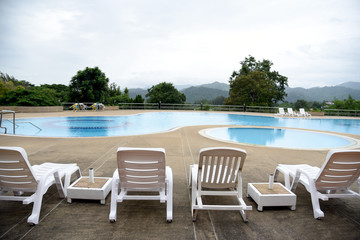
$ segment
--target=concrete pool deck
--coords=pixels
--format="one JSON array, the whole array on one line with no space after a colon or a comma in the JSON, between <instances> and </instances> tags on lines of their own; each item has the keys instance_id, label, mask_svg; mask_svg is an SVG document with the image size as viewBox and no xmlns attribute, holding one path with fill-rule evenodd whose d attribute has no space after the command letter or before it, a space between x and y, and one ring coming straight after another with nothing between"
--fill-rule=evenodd
<instances>
[{"instance_id":1,"label":"concrete pool deck","mask_svg":"<svg viewBox=\"0 0 360 240\"><path fill-rule=\"evenodd\" d=\"M43 201L39 224L34 227L29 227L26 221L31 212L32 204L23 206L21 202L0 201L0 239L360 239L360 199L332 199L320 202L325 218L319 221L313 218L313 214L310 195L302 185L296 190L297 200L296 211L291 211L286 207L265 207L263 212L258 212L256 203L250 198L246 198L247 183L264 182L268 180L268 174L273 172L278 163L286 163L290 164L305 163L321 167L328 151L312 150L297 150L261 147L220 142L200 135L199 131L213 126L206 125L180 128L169 132L154 134L118 137L80 138L56 138L22 137L7 135L0 135L0 146L21 146L27 151L29 160L33 165L45 162L78 163L83 175L87 176L89 167L95 168L95 177L111 177L116 167L116 151L118 147L165 147L167 165L172 168L174 176L174 213L173 223L166 223L165 204L161 204L157 201L126 201L118 206L118 222L110 223L108 217L110 209L110 194L106 199L106 205L101 205L98 201L82 200L75 200L69 205L64 198L59 200L55 186L50 188ZM244 223L238 211L200 211L196 223L192 222L190 207L189 192L187 184L189 165L197 162L199 149L214 146L227 146L245 149L248 154L243 171L243 186L245 202L253 207L248 223ZM130 111L80 112L29 113L17 113L15 117L76 116L115 115L137 114L145 111ZM359 139L360 135L340 134ZM228 204L233 201L224 199ZM206 198L207 202L215 198ZM352 189L357 190L355 184Z\"/></svg>"}]
</instances>

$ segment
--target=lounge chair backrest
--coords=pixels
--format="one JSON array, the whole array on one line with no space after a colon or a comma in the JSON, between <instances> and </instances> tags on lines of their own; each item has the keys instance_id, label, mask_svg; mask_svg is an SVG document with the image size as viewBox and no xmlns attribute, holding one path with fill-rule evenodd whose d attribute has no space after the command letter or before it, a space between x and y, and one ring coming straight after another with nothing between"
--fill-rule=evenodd
<instances>
[{"instance_id":1,"label":"lounge chair backrest","mask_svg":"<svg viewBox=\"0 0 360 240\"><path fill-rule=\"evenodd\" d=\"M117 157L119 176L122 189L123 188L138 190L147 190L163 188L165 187L165 150L161 148L148 148L144 149L134 148L119 148L117 152Z\"/></svg>"},{"instance_id":2,"label":"lounge chair backrest","mask_svg":"<svg viewBox=\"0 0 360 240\"><path fill-rule=\"evenodd\" d=\"M246 156L246 152L243 150L232 148L207 148L200 151L199 164L199 172L198 176L200 177L201 186L208 188L227 188L236 186L238 179L238 173L242 171L242 169Z\"/></svg>"},{"instance_id":3,"label":"lounge chair backrest","mask_svg":"<svg viewBox=\"0 0 360 240\"><path fill-rule=\"evenodd\" d=\"M346 189L350 187L359 177L360 173L360 150L333 150L329 152L316 180L315 184L317 189L322 190L327 190Z\"/></svg>"},{"instance_id":4,"label":"lounge chair backrest","mask_svg":"<svg viewBox=\"0 0 360 240\"><path fill-rule=\"evenodd\" d=\"M284 108L279 108L279 114L284 115L285 115L285 113Z\"/></svg>"},{"instance_id":5,"label":"lounge chair backrest","mask_svg":"<svg viewBox=\"0 0 360 240\"><path fill-rule=\"evenodd\" d=\"M19 147L0 147L0 189L3 190L18 191L22 191L35 192L38 184L34 176L35 175L27 158L27 155L24 149Z\"/></svg>"}]
</instances>

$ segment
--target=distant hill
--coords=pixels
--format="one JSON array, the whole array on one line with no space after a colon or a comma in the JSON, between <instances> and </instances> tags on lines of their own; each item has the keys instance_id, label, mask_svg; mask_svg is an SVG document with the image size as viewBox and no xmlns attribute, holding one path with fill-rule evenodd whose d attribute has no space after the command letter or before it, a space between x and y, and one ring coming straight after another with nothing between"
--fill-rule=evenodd
<instances>
[{"instance_id":1,"label":"distant hill","mask_svg":"<svg viewBox=\"0 0 360 240\"><path fill-rule=\"evenodd\" d=\"M286 92L288 95L284 100L293 103L300 99L307 101L318 101L316 102L331 101L335 99L335 98L341 100L347 99L350 94L355 100L360 100L360 82L347 82L336 86L328 87L316 87L307 89L303 88L286 88ZM212 100L219 96L224 96L226 99L229 95L229 85L224 83L214 82L215 83L206 84L179 89L188 85L180 85L177 89L186 95L186 102L193 103L198 100L204 100L202 99ZM147 89L142 89L139 88L135 89L129 89L129 97L134 98L140 94L145 100L145 96L147 93Z\"/></svg>"},{"instance_id":2,"label":"distant hill","mask_svg":"<svg viewBox=\"0 0 360 240\"><path fill-rule=\"evenodd\" d=\"M187 88L191 87L193 86L188 84L186 85L174 85L175 88L179 91L180 91Z\"/></svg>"},{"instance_id":3,"label":"distant hill","mask_svg":"<svg viewBox=\"0 0 360 240\"><path fill-rule=\"evenodd\" d=\"M291 102L295 102L300 99L308 101L318 101L316 102L331 101L335 99L335 98L341 100L347 99L351 95L355 100L360 100L360 89L349 88L340 86L336 86L332 87L316 87L308 89L300 88L286 88L287 97L285 97L285 101Z\"/></svg>"},{"instance_id":4,"label":"distant hill","mask_svg":"<svg viewBox=\"0 0 360 240\"><path fill-rule=\"evenodd\" d=\"M343 83L339 85L336 85L340 87L353 88L351 89L356 89L360 90L360 82L346 82L344 83Z\"/></svg>"},{"instance_id":5,"label":"distant hill","mask_svg":"<svg viewBox=\"0 0 360 240\"><path fill-rule=\"evenodd\" d=\"M201 86L186 88L188 89L183 89L181 92L185 94L187 103L193 103L198 100L204 100L202 99L212 100L217 97L219 96L223 96L227 98L229 96L228 91L225 91L220 89L205 87L202 84Z\"/></svg>"},{"instance_id":6,"label":"distant hill","mask_svg":"<svg viewBox=\"0 0 360 240\"><path fill-rule=\"evenodd\" d=\"M128 89L129 92L128 93L130 98L136 99L134 98L138 95L141 95L145 100L145 96L148 92L147 89L135 88L131 89Z\"/></svg>"},{"instance_id":7,"label":"distant hill","mask_svg":"<svg viewBox=\"0 0 360 240\"><path fill-rule=\"evenodd\" d=\"M229 84L222 83L218 82L214 82L209 84L204 84L197 87L205 87L214 89L218 89L224 91L229 92L230 86L229 88Z\"/></svg>"},{"instance_id":8,"label":"distant hill","mask_svg":"<svg viewBox=\"0 0 360 240\"><path fill-rule=\"evenodd\" d=\"M202 99L212 100L217 97L220 96L228 97L229 90L229 86L228 84L217 82L197 86L183 85L176 85L175 87L181 92L185 94L187 103L193 103L198 100L204 100ZM145 100L145 95L148 93L146 89L135 88L133 89L128 89L129 91L129 97L134 99L137 95L141 95Z\"/></svg>"}]
</instances>

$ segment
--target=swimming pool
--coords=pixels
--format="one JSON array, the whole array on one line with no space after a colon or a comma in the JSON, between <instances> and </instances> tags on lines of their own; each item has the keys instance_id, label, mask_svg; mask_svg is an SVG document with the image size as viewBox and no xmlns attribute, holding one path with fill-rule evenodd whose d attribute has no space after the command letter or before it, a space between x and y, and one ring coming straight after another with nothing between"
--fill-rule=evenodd
<instances>
[{"instance_id":1,"label":"swimming pool","mask_svg":"<svg viewBox=\"0 0 360 240\"><path fill-rule=\"evenodd\" d=\"M232 128L224 127L219 128L213 128L200 131L200 134L206 137L221 141L254 145L261 145L269 147L275 147L299 149L322 149L345 148L353 147L359 143L359 141L355 139L332 134L309 131L291 129L273 128L260 128L230 127Z\"/></svg>"},{"instance_id":2,"label":"swimming pool","mask_svg":"<svg viewBox=\"0 0 360 240\"><path fill-rule=\"evenodd\" d=\"M360 119L311 119L289 118L280 118L257 116L242 115L236 114L188 112L153 112L133 115L119 116L74 117L50 117L38 118L16 119L16 135L46 137L95 137L122 136L143 134L158 133L185 126L204 125L227 125L260 126L292 128L328 131L360 135ZM8 133L12 134L12 124L8 121L4 121L3 126L7 127Z\"/></svg>"}]
</instances>

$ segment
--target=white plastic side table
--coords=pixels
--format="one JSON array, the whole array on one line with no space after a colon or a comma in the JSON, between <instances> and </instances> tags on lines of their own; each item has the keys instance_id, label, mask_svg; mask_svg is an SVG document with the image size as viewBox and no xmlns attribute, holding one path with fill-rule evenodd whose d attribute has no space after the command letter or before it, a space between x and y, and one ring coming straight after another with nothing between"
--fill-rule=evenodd
<instances>
[{"instance_id":1,"label":"white plastic side table","mask_svg":"<svg viewBox=\"0 0 360 240\"><path fill-rule=\"evenodd\" d=\"M94 177L94 183L90 183L89 177L81 177L72 184L67 188L67 202L70 203L72 202L72 199L81 199L100 200L100 204L105 204L105 199L110 191L111 189L111 183L112 178L100 177Z\"/></svg>"},{"instance_id":2,"label":"white plastic side table","mask_svg":"<svg viewBox=\"0 0 360 240\"><path fill-rule=\"evenodd\" d=\"M273 189L268 189L269 183L248 183L247 196L248 197L250 196L258 205L258 211L263 211L263 206L290 206L291 210L296 210L296 195L287 189L280 183L274 183Z\"/></svg>"}]
</instances>

